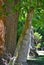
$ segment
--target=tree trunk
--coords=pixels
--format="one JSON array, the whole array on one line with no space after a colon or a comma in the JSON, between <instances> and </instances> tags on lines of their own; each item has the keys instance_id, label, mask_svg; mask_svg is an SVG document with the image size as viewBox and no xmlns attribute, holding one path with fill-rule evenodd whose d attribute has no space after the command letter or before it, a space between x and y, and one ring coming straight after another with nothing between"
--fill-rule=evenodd
<instances>
[{"instance_id":1,"label":"tree trunk","mask_svg":"<svg viewBox=\"0 0 44 65\"><path fill-rule=\"evenodd\" d=\"M4 4L3 0L0 0L0 56L4 56L3 55L5 51L5 32L4 19L4 13L3 4Z\"/></svg>"},{"instance_id":2,"label":"tree trunk","mask_svg":"<svg viewBox=\"0 0 44 65\"><path fill-rule=\"evenodd\" d=\"M6 27L6 48L7 52L11 53L13 55L16 47L16 43L17 35L17 28L18 18L18 14L19 16L18 12L14 13L12 13L12 6L16 6L19 2L19 0L17 0L13 1L12 3L9 3L7 0L6 3L7 7L6 8L6 12L9 13L7 17L6 18L6 25L5 23Z\"/></svg>"},{"instance_id":3,"label":"tree trunk","mask_svg":"<svg viewBox=\"0 0 44 65\"><path fill-rule=\"evenodd\" d=\"M30 35L29 37L31 25L32 21L33 13L34 13L34 9L32 8L31 7L28 13L27 18L25 25L25 27L22 33L20 39L19 37L18 45L16 49L16 51L17 63L19 63L26 62L27 58L27 56L29 45L29 41Z\"/></svg>"}]
</instances>

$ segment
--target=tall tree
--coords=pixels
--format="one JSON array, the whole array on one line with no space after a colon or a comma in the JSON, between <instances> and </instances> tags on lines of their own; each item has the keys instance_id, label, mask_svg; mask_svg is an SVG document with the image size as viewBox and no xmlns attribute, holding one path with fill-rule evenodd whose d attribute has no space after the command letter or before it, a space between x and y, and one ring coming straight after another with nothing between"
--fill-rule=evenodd
<instances>
[{"instance_id":1,"label":"tall tree","mask_svg":"<svg viewBox=\"0 0 44 65\"><path fill-rule=\"evenodd\" d=\"M18 44L16 50L16 55L18 63L20 63L25 62L27 58L28 48L27 47L29 43L28 44L29 40L29 36L30 38L29 33L31 27L32 19L34 11L34 9L32 8L30 8L28 13L27 18L25 25L25 27L22 33L20 39L19 37Z\"/></svg>"},{"instance_id":2,"label":"tall tree","mask_svg":"<svg viewBox=\"0 0 44 65\"><path fill-rule=\"evenodd\" d=\"M14 0L16 1L13 0L9 1L11 0L7 0L5 4L6 4L6 13L8 13L8 16L6 16L6 24L5 22L6 28L6 47L7 51L13 55L15 50L16 44L17 33L17 29L18 17L19 14L17 10L14 14L12 11L12 7L15 7L18 3L19 5L19 0Z\"/></svg>"}]
</instances>

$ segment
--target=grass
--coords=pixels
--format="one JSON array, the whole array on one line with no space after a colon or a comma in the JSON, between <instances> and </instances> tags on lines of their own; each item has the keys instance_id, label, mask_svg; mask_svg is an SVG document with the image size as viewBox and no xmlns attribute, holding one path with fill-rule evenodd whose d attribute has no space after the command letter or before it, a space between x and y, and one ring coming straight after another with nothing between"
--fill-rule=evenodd
<instances>
[{"instance_id":1,"label":"grass","mask_svg":"<svg viewBox=\"0 0 44 65\"><path fill-rule=\"evenodd\" d=\"M44 65L44 56L39 56L39 57L28 60L27 61L29 65Z\"/></svg>"}]
</instances>

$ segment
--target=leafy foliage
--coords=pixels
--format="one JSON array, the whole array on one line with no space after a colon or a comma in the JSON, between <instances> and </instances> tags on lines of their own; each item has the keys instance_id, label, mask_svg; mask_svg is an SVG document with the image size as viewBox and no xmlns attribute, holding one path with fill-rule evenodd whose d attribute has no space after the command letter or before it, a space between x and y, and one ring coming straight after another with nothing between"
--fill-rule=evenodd
<instances>
[{"instance_id":1,"label":"leafy foliage","mask_svg":"<svg viewBox=\"0 0 44 65\"><path fill-rule=\"evenodd\" d=\"M41 41L42 37L42 35L37 32L35 32L34 35L35 40L37 43Z\"/></svg>"},{"instance_id":2,"label":"leafy foliage","mask_svg":"<svg viewBox=\"0 0 44 65\"><path fill-rule=\"evenodd\" d=\"M34 27L34 31L39 32L43 37L42 37L44 41L44 10L44 9L40 8L39 7L36 11L35 9L35 13L33 18L33 22L32 23Z\"/></svg>"},{"instance_id":3,"label":"leafy foliage","mask_svg":"<svg viewBox=\"0 0 44 65\"><path fill-rule=\"evenodd\" d=\"M37 49L42 47L41 46L42 35L37 32L34 33L34 38L35 46Z\"/></svg>"}]
</instances>

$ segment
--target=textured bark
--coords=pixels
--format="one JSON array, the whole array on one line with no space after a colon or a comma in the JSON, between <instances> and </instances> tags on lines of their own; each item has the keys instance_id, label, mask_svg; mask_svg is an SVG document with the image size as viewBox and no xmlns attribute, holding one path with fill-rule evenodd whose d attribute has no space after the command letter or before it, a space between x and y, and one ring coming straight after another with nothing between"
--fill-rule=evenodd
<instances>
[{"instance_id":1,"label":"textured bark","mask_svg":"<svg viewBox=\"0 0 44 65\"><path fill-rule=\"evenodd\" d=\"M17 1L17 5L19 2L19 0L18 1L16 0L14 1L11 3L10 4L7 0L6 3L7 7L6 8L6 12L10 13L9 14L6 18L6 25L5 23L6 27L6 47L7 51L13 55L15 50L16 44L17 32L17 28L18 18L18 14L19 16L18 12L14 13L12 13L12 6L15 6Z\"/></svg>"},{"instance_id":2,"label":"textured bark","mask_svg":"<svg viewBox=\"0 0 44 65\"><path fill-rule=\"evenodd\" d=\"M3 21L4 17L4 10L2 6L4 2L2 1L4 0L0 0L0 10L2 14L1 13L0 20L0 56L2 56L5 50L5 31L4 20Z\"/></svg>"},{"instance_id":3,"label":"textured bark","mask_svg":"<svg viewBox=\"0 0 44 65\"><path fill-rule=\"evenodd\" d=\"M25 25L24 31L22 33L20 39L19 37L18 45L16 49L16 55L18 64L19 63L26 62L28 50L29 42L30 35L29 37L31 25L32 21L33 13L34 13L34 9L32 8L31 7L28 13L27 18Z\"/></svg>"}]
</instances>

